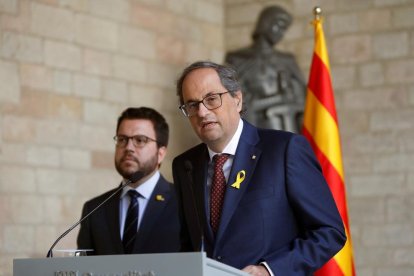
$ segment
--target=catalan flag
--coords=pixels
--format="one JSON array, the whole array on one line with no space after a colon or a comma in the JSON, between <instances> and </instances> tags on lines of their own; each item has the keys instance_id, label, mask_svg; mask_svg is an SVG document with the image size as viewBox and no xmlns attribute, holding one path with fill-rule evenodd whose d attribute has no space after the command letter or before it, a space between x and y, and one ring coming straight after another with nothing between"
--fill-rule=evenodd
<instances>
[{"instance_id":1,"label":"catalan flag","mask_svg":"<svg viewBox=\"0 0 414 276\"><path fill-rule=\"evenodd\" d=\"M302 131L304 136L309 140L316 155L322 167L323 173L329 186L345 226L347 241L344 247L315 274L317 275L327 275L331 276L342 275L348 276L355 275L351 239L346 200L344 177L342 162L340 138L335 103L330 74L330 68L324 34L321 21L319 8L315 8L316 19L313 22L315 30L315 44L309 79L305 106L303 127Z\"/></svg>"}]
</instances>

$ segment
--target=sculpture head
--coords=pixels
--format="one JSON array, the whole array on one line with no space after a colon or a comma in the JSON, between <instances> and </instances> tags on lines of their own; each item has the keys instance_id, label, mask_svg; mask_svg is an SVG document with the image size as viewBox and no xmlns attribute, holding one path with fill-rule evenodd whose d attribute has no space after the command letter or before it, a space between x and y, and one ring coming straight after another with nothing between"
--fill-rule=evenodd
<instances>
[{"instance_id":1,"label":"sculpture head","mask_svg":"<svg viewBox=\"0 0 414 276\"><path fill-rule=\"evenodd\" d=\"M285 32L292 22L292 17L287 11L282 8L278 6L269 6L262 10L258 19L255 30L253 34L253 39L256 40L260 38L264 38L267 41L273 45L279 42L283 36Z\"/></svg>"}]
</instances>

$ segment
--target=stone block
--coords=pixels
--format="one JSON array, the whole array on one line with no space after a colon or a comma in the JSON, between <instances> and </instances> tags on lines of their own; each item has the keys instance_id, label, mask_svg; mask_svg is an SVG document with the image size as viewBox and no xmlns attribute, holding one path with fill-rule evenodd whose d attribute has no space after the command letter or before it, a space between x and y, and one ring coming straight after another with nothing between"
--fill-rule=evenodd
<instances>
[{"instance_id":1,"label":"stone block","mask_svg":"<svg viewBox=\"0 0 414 276\"><path fill-rule=\"evenodd\" d=\"M224 16L224 12L221 4L205 1L197 1L195 2L194 3L194 11L193 16L198 19L211 23L222 25L225 23L223 22Z\"/></svg>"},{"instance_id":2,"label":"stone block","mask_svg":"<svg viewBox=\"0 0 414 276\"><path fill-rule=\"evenodd\" d=\"M31 1L19 1L17 6L18 10L16 14L15 13L11 14L3 13L0 17L0 24L3 30L12 30L20 32L29 32L31 23ZM17 4L17 0L2 0L9 5L13 3Z\"/></svg>"},{"instance_id":3,"label":"stone block","mask_svg":"<svg viewBox=\"0 0 414 276\"><path fill-rule=\"evenodd\" d=\"M349 64L362 63L368 61L372 55L371 50L372 44L370 35L348 35L346 36L341 36L337 38L332 39L330 50L330 55L332 63L345 63Z\"/></svg>"},{"instance_id":4,"label":"stone block","mask_svg":"<svg viewBox=\"0 0 414 276\"><path fill-rule=\"evenodd\" d=\"M140 28L134 27L125 27L120 27L119 36L119 49L121 53L134 56L140 58L153 60L153 59L157 58L156 45L157 47L155 34L149 31ZM166 48L171 45L165 45Z\"/></svg>"},{"instance_id":5,"label":"stone block","mask_svg":"<svg viewBox=\"0 0 414 276\"><path fill-rule=\"evenodd\" d=\"M358 31L359 29L359 21L358 14L353 12L348 13L334 14L329 17L329 34L335 35L340 34L354 33Z\"/></svg>"},{"instance_id":6,"label":"stone block","mask_svg":"<svg viewBox=\"0 0 414 276\"><path fill-rule=\"evenodd\" d=\"M22 165L26 163L26 145L18 143L10 143L2 142L2 147L0 151L0 163L3 164L13 164Z\"/></svg>"},{"instance_id":7,"label":"stone block","mask_svg":"<svg viewBox=\"0 0 414 276\"><path fill-rule=\"evenodd\" d=\"M139 59L116 55L113 60L113 72L114 76L122 80L141 83L145 83L148 77L147 68L147 64L143 61Z\"/></svg>"},{"instance_id":8,"label":"stone block","mask_svg":"<svg viewBox=\"0 0 414 276\"><path fill-rule=\"evenodd\" d=\"M401 58L408 55L409 51L409 34L406 32L391 32L389 33L377 34L373 36L373 42L372 44L373 48L373 52L374 58L379 59Z\"/></svg>"},{"instance_id":9,"label":"stone block","mask_svg":"<svg viewBox=\"0 0 414 276\"><path fill-rule=\"evenodd\" d=\"M201 30L203 34L202 38L202 42L207 45L209 46L213 46L215 48L223 49L224 47L224 40L222 26L218 25L208 24L210 23L205 23L201 25Z\"/></svg>"},{"instance_id":10,"label":"stone block","mask_svg":"<svg viewBox=\"0 0 414 276\"><path fill-rule=\"evenodd\" d=\"M21 224L40 224L43 220L43 215L42 204L38 204L42 201L42 197L38 195L16 195L11 197L10 203L11 205L11 210L14 223Z\"/></svg>"},{"instance_id":11,"label":"stone block","mask_svg":"<svg viewBox=\"0 0 414 276\"><path fill-rule=\"evenodd\" d=\"M390 83L391 84L395 84L412 83L413 79L412 77L414 74L414 59L396 59L386 64L385 71L385 75L386 81Z\"/></svg>"},{"instance_id":12,"label":"stone block","mask_svg":"<svg viewBox=\"0 0 414 276\"><path fill-rule=\"evenodd\" d=\"M27 64L22 64L20 67L20 77L21 85L30 88L47 91L51 91L53 86L53 72L47 67L43 65Z\"/></svg>"},{"instance_id":13,"label":"stone block","mask_svg":"<svg viewBox=\"0 0 414 276\"><path fill-rule=\"evenodd\" d=\"M384 69L381 63L367 63L369 64L364 64L360 66L359 75L360 82L362 86L367 87L372 86L376 86L384 84L385 80Z\"/></svg>"},{"instance_id":14,"label":"stone block","mask_svg":"<svg viewBox=\"0 0 414 276\"><path fill-rule=\"evenodd\" d=\"M72 87L72 76L71 72L64 70L54 70L53 75L53 91L59 94L66 95L71 94L73 88Z\"/></svg>"},{"instance_id":15,"label":"stone block","mask_svg":"<svg viewBox=\"0 0 414 276\"><path fill-rule=\"evenodd\" d=\"M336 66L332 68L331 73L331 78L332 84L335 88L336 89L348 89L352 87L355 87L356 79L357 76L355 67L351 66Z\"/></svg>"},{"instance_id":16,"label":"stone block","mask_svg":"<svg viewBox=\"0 0 414 276\"><path fill-rule=\"evenodd\" d=\"M109 79L107 80L103 80L102 85L102 97L103 99L112 103L117 103L126 104L128 100L128 86L127 82Z\"/></svg>"},{"instance_id":17,"label":"stone block","mask_svg":"<svg viewBox=\"0 0 414 276\"><path fill-rule=\"evenodd\" d=\"M40 194L47 195L73 195L77 193L76 187L78 179L77 177L77 173L73 171L66 171L55 169L40 168L36 170L36 179L37 189Z\"/></svg>"},{"instance_id":18,"label":"stone block","mask_svg":"<svg viewBox=\"0 0 414 276\"><path fill-rule=\"evenodd\" d=\"M83 54L83 70L87 73L88 73L101 76L110 76L112 72L111 71L111 54L105 51L99 51L88 49L84 49Z\"/></svg>"},{"instance_id":19,"label":"stone block","mask_svg":"<svg viewBox=\"0 0 414 276\"><path fill-rule=\"evenodd\" d=\"M169 33L173 32L176 27L175 22L177 22L178 14L177 16L171 13L164 10L161 10L157 7L149 5L145 5L136 1L131 2L130 21L133 25L159 33Z\"/></svg>"},{"instance_id":20,"label":"stone block","mask_svg":"<svg viewBox=\"0 0 414 276\"><path fill-rule=\"evenodd\" d=\"M23 253L28 251L28 248L34 248L34 227L29 225L7 225L3 227L4 242L3 247L3 252L10 253Z\"/></svg>"},{"instance_id":21,"label":"stone block","mask_svg":"<svg viewBox=\"0 0 414 276\"><path fill-rule=\"evenodd\" d=\"M82 97L85 98L99 99L101 96L101 79L98 77L89 75L79 74L75 74L73 79L74 81L74 94Z\"/></svg>"},{"instance_id":22,"label":"stone block","mask_svg":"<svg viewBox=\"0 0 414 276\"><path fill-rule=\"evenodd\" d=\"M364 89L355 89L351 92L344 93L342 100L343 108L347 110L359 110L363 111L384 110L391 110L400 108L406 106L408 101L408 97L405 87L399 87L391 86L389 87L384 87Z\"/></svg>"},{"instance_id":23,"label":"stone block","mask_svg":"<svg viewBox=\"0 0 414 276\"><path fill-rule=\"evenodd\" d=\"M150 63L147 65L148 75L147 82L151 85L153 85L169 89L173 89L174 87L179 69L177 66L170 65L159 63Z\"/></svg>"},{"instance_id":24,"label":"stone block","mask_svg":"<svg viewBox=\"0 0 414 276\"><path fill-rule=\"evenodd\" d=\"M61 153L62 167L65 169L79 169L83 170L92 168L91 167L91 155L89 151L77 149L72 149L64 148L66 149L62 149Z\"/></svg>"},{"instance_id":25,"label":"stone block","mask_svg":"<svg viewBox=\"0 0 414 276\"><path fill-rule=\"evenodd\" d=\"M2 164L0 168L1 173L0 176L0 189L3 194L26 193L31 193L35 192L36 188L35 179L35 173L33 168L27 168L27 166L18 166Z\"/></svg>"},{"instance_id":26,"label":"stone block","mask_svg":"<svg viewBox=\"0 0 414 276\"><path fill-rule=\"evenodd\" d=\"M58 7L54 7L49 5L45 5L40 3L32 2L31 5L31 22L30 26L33 33L44 37L52 38L66 41L70 42L74 40L75 28L74 20L74 16L73 12L67 9L62 9Z\"/></svg>"},{"instance_id":27,"label":"stone block","mask_svg":"<svg viewBox=\"0 0 414 276\"><path fill-rule=\"evenodd\" d=\"M383 173L385 172L389 174L389 175L393 172L398 172L402 173L410 171L414 162L414 155L410 153L401 153L397 152L397 153L385 155L382 155L376 158L376 162L374 164L373 168L375 172ZM391 183L395 184L395 181L391 181Z\"/></svg>"},{"instance_id":28,"label":"stone block","mask_svg":"<svg viewBox=\"0 0 414 276\"><path fill-rule=\"evenodd\" d=\"M16 64L14 63L2 61L0 59L0 103L18 103L20 99L20 83L18 70Z\"/></svg>"},{"instance_id":29,"label":"stone block","mask_svg":"<svg viewBox=\"0 0 414 276\"><path fill-rule=\"evenodd\" d=\"M79 144L81 148L92 150L96 150L109 151L113 150L114 145L112 138L115 134L116 118L118 117L112 117L111 120L112 124L110 127L85 125L81 125L79 131L79 140L80 140Z\"/></svg>"},{"instance_id":30,"label":"stone block","mask_svg":"<svg viewBox=\"0 0 414 276\"><path fill-rule=\"evenodd\" d=\"M409 6L407 7L403 7L397 8L393 11L392 24L396 27L400 28L409 27L413 27L414 25L414 17L411 15L414 14L414 6Z\"/></svg>"},{"instance_id":31,"label":"stone block","mask_svg":"<svg viewBox=\"0 0 414 276\"><path fill-rule=\"evenodd\" d=\"M166 9L173 12L178 14L188 16L186 15L193 14L194 12L194 6L195 2L192 0L170 0L165 3L162 4L165 5ZM146 0L149 1L151 0Z\"/></svg>"},{"instance_id":32,"label":"stone block","mask_svg":"<svg viewBox=\"0 0 414 276\"><path fill-rule=\"evenodd\" d=\"M398 130L403 130L412 129L414 126L414 120L411 120L412 116L414 116L414 110L407 108L401 108L398 110L387 110L377 111L372 113L370 119L370 129L373 131L380 131L392 129L395 131Z\"/></svg>"},{"instance_id":33,"label":"stone block","mask_svg":"<svg viewBox=\"0 0 414 276\"><path fill-rule=\"evenodd\" d=\"M85 122L100 125L112 126L114 121L119 117L118 107L116 105L104 102L86 100L84 103L84 109L83 113Z\"/></svg>"},{"instance_id":34,"label":"stone block","mask_svg":"<svg viewBox=\"0 0 414 276\"><path fill-rule=\"evenodd\" d=\"M91 154L91 164L92 168L97 169L114 169L114 150L110 151L112 152L102 151L92 151Z\"/></svg>"},{"instance_id":35,"label":"stone block","mask_svg":"<svg viewBox=\"0 0 414 276\"><path fill-rule=\"evenodd\" d=\"M140 86L132 85L129 90L129 99L128 101L131 105L152 107L157 106L157 108L164 109L166 96L163 90L159 88L151 86Z\"/></svg>"},{"instance_id":36,"label":"stone block","mask_svg":"<svg viewBox=\"0 0 414 276\"><path fill-rule=\"evenodd\" d=\"M167 63L180 65L184 63L184 59L185 43L183 40L172 36L165 35L163 36L159 36L156 41L156 55L158 60L163 63Z\"/></svg>"},{"instance_id":37,"label":"stone block","mask_svg":"<svg viewBox=\"0 0 414 276\"><path fill-rule=\"evenodd\" d=\"M79 145L79 124L75 122L67 121L61 121L43 120L38 122L34 125L35 129L35 133L33 136L37 144L50 146L54 145L61 146L70 146Z\"/></svg>"},{"instance_id":38,"label":"stone block","mask_svg":"<svg viewBox=\"0 0 414 276\"><path fill-rule=\"evenodd\" d=\"M58 234L55 227L50 225L37 225L35 228L35 245L34 250L37 252L44 252L44 255L41 255L41 257L47 256L46 255L49 245L50 247L53 243L55 238L56 240L58 236ZM55 206L51 206L52 209L57 207Z\"/></svg>"},{"instance_id":39,"label":"stone block","mask_svg":"<svg viewBox=\"0 0 414 276\"><path fill-rule=\"evenodd\" d=\"M385 212L388 222L401 223L408 221L414 221L414 214L412 211L414 207L414 200L411 195L407 194L403 196L398 196L388 197L386 200L386 212Z\"/></svg>"},{"instance_id":40,"label":"stone block","mask_svg":"<svg viewBox=\"0 0 414 276\"><path fill-rule=\"evenodd\" d=\"M407 222L403 224L389 224L373 225L365 226L364 229L362 239L364 245L371 246L383 246L396 247L403 246L412 245L414 238L412 228Z\"/></svg>"},{"instance_id":41,"label":"stone block","mask_svg":"<svg viewBox=\"0 0 414 276\"><path fill-rule=\"evenodd\" d=\"M403 173L386 173L381 174L377 173L378 174L363 174L357 175L355 174L348 177L349 192L352 197L382 196L399 195L403 195L405 192L405 178Z\"/></svg>"},{"instance_id":42,"label":"stone block","mask_svg":"<svg viewBox=\"0 0 414 276\"><path fill-rule=\"evenodd\" d=\"M59 167L60 165L60 154L58 149L53 147L32 145L28 147L27 152L27 161L29 165L38 166L55 167Z\"/></svg>"},{"instance_id":43,"label":"stone block","mask_svg":"<svg viewBox=\"0 0 414 276\"><path fill-rule=\"evenodd\" d=\"M413 269L409 267L389 266L391 267L380 267L376 269L376 275L381 276L412 276L413 274Z\"/></svg>"},{"instance_id":44,"label":"stone block","mask_svg":"<svg viewBox=\"0 0 414 276\"><path fill-rule=\"evenodd\" d=\"M3 119L2 126L4 130L8 130L3 132L3 141L10 142L31 142L35 141L36 127L33 119L26 118L14 116L4 116Z\"/></svg>"},{"instance_id":45,"label":"stone block","mask_svg":"<svg viewBox=\"0 0 414 276\"><path fill-rule=\"evenodd\" d=\"M92 47L98 49L113 51L117 50L118 34L118 27L114 22L81 14L77 14L75 17L76 41L77 42L82 45Z\"/></svg>"},{"instance_id":46,"label":"stone block","mask_svg":"<svg viewBox=\"0 0 414 276\"><path fill-rule=\"evenodd\" d=\"M255 25L255 24L260 13L263 7L258 3L252 2L254 3L249 3L238 5L232 5L230 9L229 7L226 13L226 25L230 26L230 27L234 26L243 25Z\"/></svg>"},{"instance_id":47,"label":"stone block","mask_svg":"<svg viewBox=\"0 0 414 276\"><path fill-rule=\"evenodd\" d=\"M0 12L3 12L12 14L16 14L18 10L18 1L16 0L0 0Z\"/></svg>"},{"instance_id":48,"label":"stone block","mask_svg":"<svg viewBox=\"0 0 414 276\"><path fill-rule=\"evenodd\" d=\"M398 139L396 134L391 132L379 132L375 133L365 133L355 134L349 137L347 142L350 146L347 149L348 154L355 155L362 155L367 154L372 156L379 154L392 154L398 151L398 144L394 142L398 140Z\"/></svg>"},{"instance_id":49,"label":"stone block","mask_svg":"<svg viewBox=\"0 0 414 276\"><path fill-rule=\"evenodd\" d=\"M80 48L72 44L46 40L45 43L45 64L54 67L71 70L80 70L82 61Z\"/></svg>"},{"instance_id":50,"label":"stone block","mask_svg":"<svg viewBox=\"0 0 414 276\"><path fill-rule=\"evenodd\" d=\"M12 32L4 32L2 36L1 51L1 56L11 59L15 59L19 61L26 62L39 63L43 62L43 44L40 38L28 35Z\"/></svg>"},{"instance_id":51,"label":"stone block","mask_svg":"<svg viewBox=\"0 0 414 276\"><path fill-rule=\"evenodd\" d=\"M352 198L348 200L349 212L350 217L352 218L351 221L352 224L358 224L383 223L386 221L385 216L385 203L382 197L362 197L360 198Z\"/></svg>"},{"instance_id":52,"label":"stone block","mask_svg":"<svg viewBox=\"0 0 414 276\"><path fill-rule=\"evenodd\" d=\"M391 23L392 15L391 17L392 10L390 9L369 9L367 10L362 12L358 14L359 28L362 31L370 31L383 30L387 30L391 29ZM395 0L390 0L393 1Z\"/></svg>"},{"instance_id":53,"label":"stone block","mask_svg":"<svg viewBox=\"0 0 414 276\"><path fill-rule=\"evenodd\" d=\"M94 15L100 16L116 20L117 21L124 22L128 21L129 11L129 1L125 0L119 0L115 1L111 0L90 0L88 4L89 8L89 12Z\"/></svg>"},{"instance_id":54,"label":"stone block","mask_svg":"<svg viewBox=\"0 0 414 276\"><path fill-rule=\"evenodd\" d=\"M115 169L102 169L98 170L94 170L84 171L79 175L78 189L82 191L83 194L90 197L94 197L116 187L121 183L122 177L117 173Z\"/></svg>"}]
</instances>

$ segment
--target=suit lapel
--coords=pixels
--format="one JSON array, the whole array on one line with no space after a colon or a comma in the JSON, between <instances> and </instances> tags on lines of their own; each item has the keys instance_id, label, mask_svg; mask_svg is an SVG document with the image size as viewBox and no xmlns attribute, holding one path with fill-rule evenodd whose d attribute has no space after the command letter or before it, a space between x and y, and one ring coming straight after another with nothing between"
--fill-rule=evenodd
<instances>
[{"instance_id":1,"label":"suit lapel","mask_svg":"<svg viewBox=\"0 0 414 276\"><path fill-rule=\"evenodd\" d=\"M150 197L143 216L142 221L140 224L134 247L133 252L140 252L149 234L155 223L170 199L171 195L171 190L169 186L170 184L161 176L157 183Z\"/></svg>"},{"instance_id":2,"label":"suit lapel","mask_svg":"<svg viewBox=\"0 0 414 276\"><path fill-rule=\"evenodd\" d=\"M240 201L247 189L248 185L251 185L250 180L258 160L261 154L261 150L255 147L259 139L256 129L244 121L244 127L239 142L233 162L232 167L226 187L226 192L221 217L220 224L216 238L216 244L219 242L225 231L232 216L237 208ZM230 186L235 183L239 178L239 188ZM243 173L244 170L244 180L241 180Z\"/></svg>"},{"instance_id":3,"label":"suit lapel","mask_svg":"<svg viewBox=\"0 0 414 276\"><path fill-rule=\"evenodd\" d=\"M116 253L118 253L122 254L124 249L123 248L122 242L120 236L120 227L119 220L120 222L119 213L119 205L121 192L119 192L118 195L113 197L108 203L105 208L106 208L106 213L107 225L109 225L109 233L112 241L115 241L112 243Z\"/></svg>"}]
</instances>

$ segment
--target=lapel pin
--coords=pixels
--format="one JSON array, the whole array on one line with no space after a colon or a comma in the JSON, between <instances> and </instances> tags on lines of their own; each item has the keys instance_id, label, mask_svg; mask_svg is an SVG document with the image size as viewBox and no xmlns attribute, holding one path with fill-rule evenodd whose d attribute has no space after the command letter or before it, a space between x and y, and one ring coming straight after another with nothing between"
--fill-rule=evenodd
<instances>
[{"instance_id":1,"label":"lapel pin","mask_svg":"<svg viewBox=\"0 0 414 276\"><path fill-rule=\"evenodd\" d=\"M244 181L246 173L245 174L245 170L242 170L238 172L236 177L237 177L235 182L230 186L237 189L240 189L240 184Z\"/></svg>"},{"instance_id":2,"label":"lapel pin","mask_svg":"<svg viewBox=\"0 0 414 276\"><path fill-rule=\"evenodd\" d=\"M252 155L251 159L252 158L254 161L256 159L256 155Z\"/></svg>"},{"instance_id":3,"label":"lapel pin","mask_svg":"<svg viewBox=\"0 0 414 276\"><path fill-rule=\"evenodd\" d=\"M164 201L165 199L162 195L158 194L157 196L156 194L156 200L159 201Z\"/></svg>"}]
</instances>

